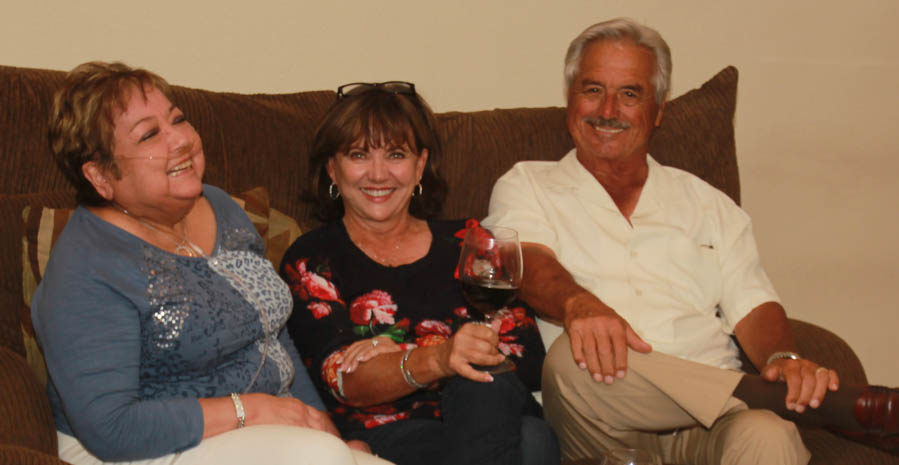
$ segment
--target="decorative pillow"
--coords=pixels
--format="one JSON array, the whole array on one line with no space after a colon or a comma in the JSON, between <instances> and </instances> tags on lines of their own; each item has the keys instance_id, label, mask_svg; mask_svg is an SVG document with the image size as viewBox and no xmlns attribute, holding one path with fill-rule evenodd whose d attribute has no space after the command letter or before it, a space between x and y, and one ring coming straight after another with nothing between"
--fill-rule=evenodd
<instances>
[{"instance_id":1,"label":"decorative pillow","mask_svg":"<svg viewBox=\"0 0 899 465\"><path fill-rule=\"evenodd\" d=\"M70 208L49 208L35 205L23 207L22 216L25 226L22 240L23 264L22 288L25 305L30 307L32 298L44 272L49 259L51 250L74 210ZM265 242L266 256L277 270L285 251L302 232L296 221L278 210L271 208L269 195L265 187L257 187L231 197L246 213ZM27 360L41 382L46 383L46 370L43 357L35 338L30 319L30 312L26 311L23 320L23 339Z\"/></svg>"}]
</instances>

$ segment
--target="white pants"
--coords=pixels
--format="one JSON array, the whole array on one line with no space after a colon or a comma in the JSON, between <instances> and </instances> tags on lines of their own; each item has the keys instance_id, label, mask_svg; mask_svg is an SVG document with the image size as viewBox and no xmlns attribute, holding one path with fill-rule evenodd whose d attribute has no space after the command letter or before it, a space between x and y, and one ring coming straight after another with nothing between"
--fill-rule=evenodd
<instances>
[{"instance_id":1,"label":"white pants","mask_svg":"<svg viewBox=\"0 0 899 465\"><path fill-rule=\"evenodd\" d=\"M312 429L278 425L259 425L234 430L202 440L197 446L185 451L156 458L123 463L138 465L255 465L390 465L390 463L373 455L349 449L342 440L330 434ZM59 454L61 459L76 465L98 465L106 463L93 455L74 437L58 432Z\"/></svg>"}]
</instances>

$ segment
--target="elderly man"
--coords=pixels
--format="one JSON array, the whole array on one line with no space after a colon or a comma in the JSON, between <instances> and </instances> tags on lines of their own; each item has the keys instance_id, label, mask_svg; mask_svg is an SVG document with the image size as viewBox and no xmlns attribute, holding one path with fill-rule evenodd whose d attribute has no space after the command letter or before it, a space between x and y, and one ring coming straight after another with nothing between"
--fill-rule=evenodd
<instances>
[{"instance_id":1,"label":"elderly man","mask_svg":"<svg viewBox=\"0 0 899 465\"><path fill-rule=\"evenodd\" d=\"M561 437L564 457L571 459L601 455L605 449L624 446L653 449L668 463L715 464L804 464L811 458L791 420L804 421L848 431L896 452L899 394L890 388L840 386L837 373L799 355L783 309L761 265L748 216L723 193L691 174L658 164L647 152L651 133L661 123L670 80L671 62L668 46L657 32L624 18L593 25L571 42L565 64L568 105L567 124L576 148L558 162L521 162L496 182L486 223L512 227L520 232L526 271L521 294L545 318L562 324L565 330L546 356L543 384L546 415ZM762 376L742 374L733 334Z\"/></svg>"}]
</instances>

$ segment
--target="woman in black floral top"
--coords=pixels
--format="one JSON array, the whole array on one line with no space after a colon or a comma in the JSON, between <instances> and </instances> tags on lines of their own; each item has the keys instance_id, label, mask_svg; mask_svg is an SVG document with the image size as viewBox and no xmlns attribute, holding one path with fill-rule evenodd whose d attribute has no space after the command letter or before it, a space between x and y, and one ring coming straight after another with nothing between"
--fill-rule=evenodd
<instances>
[{"instance_id":1,"label":"woman in black floral top","mask_svg":"<svg viewBox=\"0 0 899 465\"><path fill-rule=\"evenodd\" d=\"M544 351L531 309L515 302L491 328L474 322L468 314L455 273L462 237L477 221L450 221L430 219L440 211L447 187L434 168L441 152L432 114L411 83L393 83L345 85L338 89L338 98L317 130L310 163L311 197L326 225L299 238L285 254L280 273L291 287L295 309L287 326L334 420L345 437L366 441L375 453L398 464L442 463L453 464L504 464L559 463L558 442L529 391L538 390ZM494 365L512 356L517 371L492 375L471 365Z\"/></svg>"}]
</instances>

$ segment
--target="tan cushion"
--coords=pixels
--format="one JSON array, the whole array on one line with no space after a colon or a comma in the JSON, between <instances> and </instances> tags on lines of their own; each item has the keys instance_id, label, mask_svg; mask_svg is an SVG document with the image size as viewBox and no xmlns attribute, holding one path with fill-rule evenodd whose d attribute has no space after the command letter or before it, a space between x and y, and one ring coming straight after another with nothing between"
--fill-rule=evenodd
<instances>
[{"instance_id":1,"label":"tan cushion","mask_svg":"<svg viewBox=\"0 0 899 465\"><path fill-rule=\"evenodd\" d=\"M22 261L23 265L22 286L23 300L27 308L30 308L32 297L46 268L52 248L74 210L70 208L50 208L37 205L28 205L22 211L22 217L25 225L22 240ZM301 233L301 229L293 219L269 206L269 194L264 187L257 187L231 197L244 210L265 242L266 256L277 269L286 250ZM45 384L47 377L44 359L36 341L30 319L30 311L22 315L23 339L26 359L40 381Z\"/></svg>"}]
</instances>

